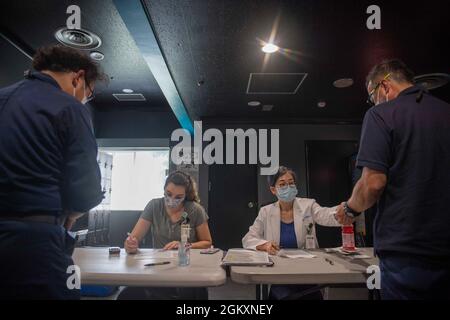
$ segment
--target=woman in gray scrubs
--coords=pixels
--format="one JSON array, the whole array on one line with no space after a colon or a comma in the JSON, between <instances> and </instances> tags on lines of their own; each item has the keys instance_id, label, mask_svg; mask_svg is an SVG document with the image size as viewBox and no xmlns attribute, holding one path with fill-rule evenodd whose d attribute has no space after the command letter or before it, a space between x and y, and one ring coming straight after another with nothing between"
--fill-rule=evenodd
<instances>
[{"instance_id":1,"label":"woman in gray scrubs","mask_svg":"<svg viewBox=\"0 0 450 320\"><path fill-rule=\"evenodd\" d=\"M150 228L153 240L153 247L169 250L178 248L181 235L181 225L185 220L189 223L191 228L190 241L193 249L198 249L209 248L212 243L211 235L208 225L208 217L204 209L199 203L199 199L194 180L187 174L180 171L176 171L169 175L165 182L164 191L164 197L151 200L147 205L133 230L126 240L124 246L128 254L136 253L138 249L139 243L143 239ZM187 217L183 217L183 213L187 213Z\"/></svg>"},{"instance_id":2,"label":"woman in gray scrubs","mask_svg":"<svg viewBox=\"0 0 450 320\"><path fill-rule=\"evenodd\" d=\"M177 249L181 239L181 224L188 223L191 228L190 238L191 248L198 249L209 248L212 244L212 240L208 224L208 217L204 209L199 203L199 198L194 180L187 174L180 171L176 171L169 175L165 182L164 191L164 197L151 200L147 205L133 230L125 241L124 246L127 253L132 254L136 253L140 243L150 228L153 241L153 247L168 250ZM207 299L208 296L206 288L137 288L129 287L122 291L118 298L122 300L134 299Z\"/></svg>"}]
</instances>

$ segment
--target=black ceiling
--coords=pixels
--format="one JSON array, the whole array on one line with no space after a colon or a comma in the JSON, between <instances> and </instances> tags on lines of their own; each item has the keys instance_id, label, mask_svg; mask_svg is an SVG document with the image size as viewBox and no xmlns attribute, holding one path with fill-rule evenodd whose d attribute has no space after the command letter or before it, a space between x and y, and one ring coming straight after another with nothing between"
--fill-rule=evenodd
<instances>
[{"instance_id":1,"label":"black ceiling","mask_svg":"<svg viewBox=\"0 0 450 320\"><path fill-rule=\"evenodd\" d=\"M381 8L382 29L373 31L366 28L366 8L374 2L362 0L294 0L286 1L261 0L144 0L154 30L180 95L192 119L208 118L284 120L289 119L308 121L326 120L359 122L367 109L364 78L371 66L383 58L400 57L418 74L437 72L450 73L450 22L448 1L429 0L418 4L408 1L376 1ZM52 0L38 1L17 0L0 2L0 27L32 49L56 41L53 35L57 28L66 25L66 8L72 4L80 5L82 13L82 27L98 34L104 41L98 50L106 54L101 66L113 78L108 87L101 86L94 105L99 110L140 108L151 111L170 110L169 106L119 14L112 0ZM250 73L273 73L308 73L306 78L295 94L247 94ZM18 74L29 61L0 38L0 86L19 79ZM275 40L279 46L297 52L289 58L279 53L272 54L263 69L264 54L257 39L268 40L277 16L279 23ZM147 102L116 102L111 93L120 93L126 87L146 96ZM353 78L355 83L351 88L339 89L332 86L333 81L340 78ZM272 111L262 112L260 107L250 107L246 103L257 100L264 105L274 105ZM450 101L448 85L435 93ZM328 103L324 109L316 107L319 100ZM274 88L284 87L277 78ZM293 88L291 83L285 88ZM266 89L271 86L263 83Z\"/></svg>"},{"instance_id":2,"label":"black ceiling","mask_svg":"<svg viewBox=\"0 0 450 320\"><path fill-rule=\"evenodd\" d=\"M263 117L273 119L287 118L310 119L347 119L360 121L367 108L364 82L366 74L372 65L384 58L400 57L418 74L450 71L450 50L448 44L450 37L450 7L448 1L426 1L419 4L409 1L375 1L381 8L382 30L371 31L366 28L366 9L374 1L350 0L298 0L284 1L262 0L201 0L187 1L165 0L145 0L153 25L180 93L190 113L205 118L227 117L231 119ZM249 74L259 72L282 73L309 73L296 95L274 95L246 94ZM278 53L272 54L264 71L263 62L265 54L261 51L257 38L268 41L276 16L280 16L276 41L279 46L299 52L293 61ZM338 89L332 86L334 80L348 77L354 79L355 83L352 88ZM253 99L275 107L271 112L261 112L261 108L250 107L246 104ZM328 107L321 109L316 104L323 99Z\"/></svg>"},{"instance_id":3,"label":"black ceiling","mask_svg":"<svg viewBox=\"0 0 450 320\"><path fill-rule=\"evenodd\" d=\"M53 33L60 27L65 26L67 17L66 10L69 5L76 4L81 8L81 27L95 33L102 39L102 45L97 50L105 54L105 58L101 63L102 68L112 78L108 86L99 85L94 103L99 110L111 110L137 108L155 111L170 110L168 105L161 91L111 0L47 0L43 1L16 0L12 1L2 1L0 5L0 24L17 39L34 49L46 44L57 43ZM142 102L118 102L111 94L116 93L121 93L124 88L134 90L135 93L142 93L148 101ZM5 52L0 53L2 70L11 61L16 61L20 55L17 51L13 57L10 52ZM15 81L18 76L9 72L11 80Z\"/></svg>"}]
</instances>

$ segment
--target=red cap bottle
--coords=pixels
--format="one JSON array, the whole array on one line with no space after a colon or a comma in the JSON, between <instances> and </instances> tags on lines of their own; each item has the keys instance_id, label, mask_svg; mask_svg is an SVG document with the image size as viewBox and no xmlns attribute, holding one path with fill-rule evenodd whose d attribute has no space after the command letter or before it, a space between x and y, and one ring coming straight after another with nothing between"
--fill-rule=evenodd
<instances>
[{"instance_id":1,"label":"red cap bottle","mask_svg":"<svg viewBox=\"0 0 450 320\"><path fill-rule=\"evenodd\" d=\"M355 246L355 242L354 231L353 225L347 225L342 227L342 246L343 250L350 251L354 251L356 250Z\"/></svg>"}]
</instances>

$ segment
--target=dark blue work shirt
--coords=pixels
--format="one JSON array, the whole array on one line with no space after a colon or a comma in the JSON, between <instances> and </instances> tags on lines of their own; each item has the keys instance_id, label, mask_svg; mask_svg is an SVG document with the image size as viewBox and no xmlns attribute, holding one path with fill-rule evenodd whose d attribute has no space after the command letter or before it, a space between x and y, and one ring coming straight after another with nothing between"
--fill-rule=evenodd
<instances>
[{"instance_id":1,"label":"dark blue work shirt","mask_svg":"<svg viewBox=\"0 0 450 320\"><path fill-rule=\"evenodd\" d=\"M364 119L357 163L357 167L367 167L387 174L387 184L378 204L378 210L374 223L374 244L376 252L396 252L441 258L450 258L450 105L424 92L417 85L403 90L396 99L373 107L367 111Z\"/></svg>"},{"instance_id":2,"label":"dark blue work shirt","mask_svg":"<svg viewBox=\"0 0 450 320\"><path fill-rule=\"evenodd\" d=\"M58 215L64 210L85 212L99 204L103 198L100 181L100 173L97 161L97 145L93 133L89 111L72 96L64 92L53 78L43 73L35 72L22 81L0 90L0 215L15 213L36 213Z\"/></svg>"},{"instance_id":3,"label":"dark blue work shirt","mask_svg":"<svg viewBox=\"0 0 450 320\"><path fill-rule=\"evenodd\" d=\"M285 223L281 221L280 224L280 247L283 248L298 248L298 246L295 231L294 222L290 223Z\"/></svg>"}]
</instances>

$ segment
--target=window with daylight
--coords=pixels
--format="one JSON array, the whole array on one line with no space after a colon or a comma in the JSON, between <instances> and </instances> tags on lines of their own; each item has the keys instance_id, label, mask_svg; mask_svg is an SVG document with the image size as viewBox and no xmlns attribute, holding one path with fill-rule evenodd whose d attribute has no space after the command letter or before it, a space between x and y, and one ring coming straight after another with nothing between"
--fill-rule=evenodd
<instances>
[{"instance_id":1,"label":"window with daylight","mask_svg":"<svg viewBox=\"0 0 450 320\"><path fill-rule=\"evenodd\" d=\"M99 156L107 159L112 165L109 174L106 170L102 170L102 178L104 190L110 193L109 205L111 210L131 210L142 211L151 199L163 196L163 190L164 184L169 168L169 148L158 148L156 149L130 150L110 149L99 149ZM100 162L100 168L102 169L102 165Z\"/></svg>"}]
</instances>

